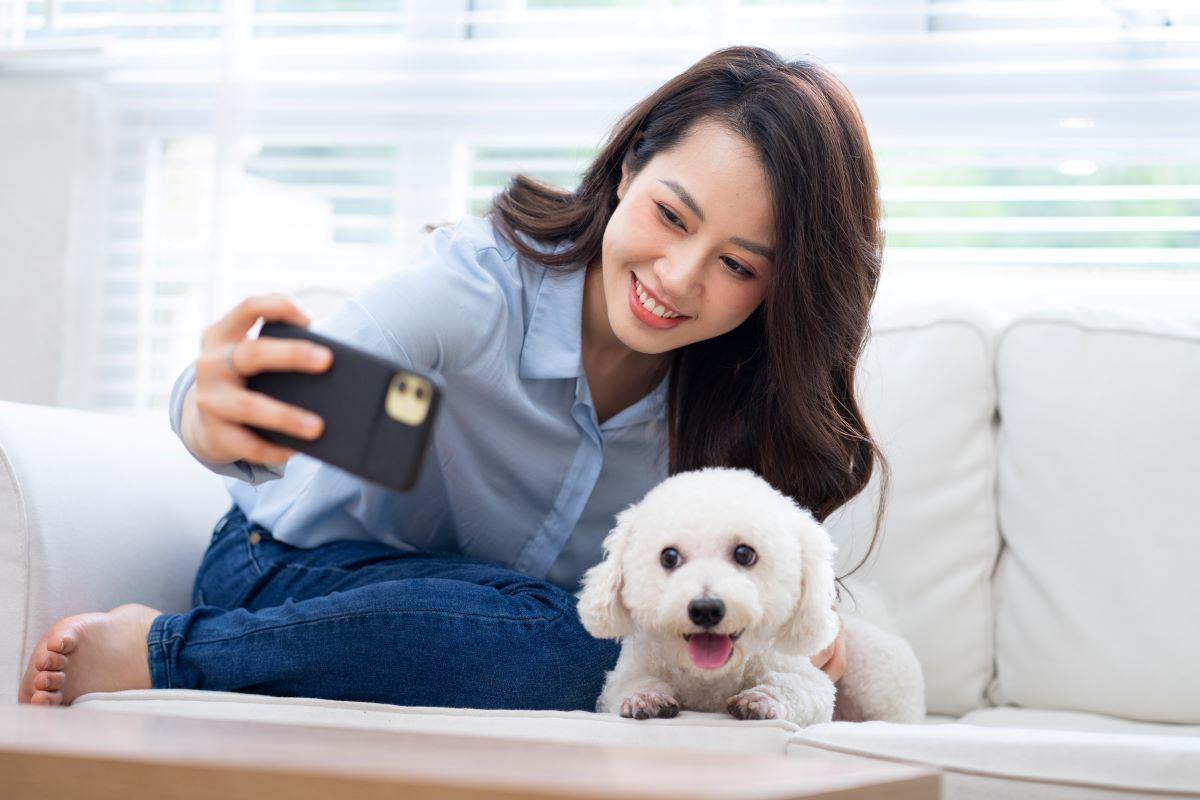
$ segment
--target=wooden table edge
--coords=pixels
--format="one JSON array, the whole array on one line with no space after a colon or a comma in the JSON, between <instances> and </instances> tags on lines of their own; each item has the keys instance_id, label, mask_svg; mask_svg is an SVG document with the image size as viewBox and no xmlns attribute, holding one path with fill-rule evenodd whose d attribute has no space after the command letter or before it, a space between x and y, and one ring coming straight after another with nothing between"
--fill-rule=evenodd
<instances>
[{"instance_id":1,"label":"wooden table edge","mask_svg":"<svg viewBox=\"0 0 1200 800\"><path fill-rule=\"evenodd\" d=\"M137 796L172 798L339 798L409 797L430 800L469 798L623 798L653 800L734 796L772 800L788 798L939 798L940 772L864 757L861 769L791 759L783 754L724 754L705 750L588 743L271 722L208 719L140 712L7 706L0 716L0 796L7 798L123 798ZM728 786L730 770L751 773L741 786ZM516 766L523 761L533 766L532 773L522 776ZM664 787L661 780L694 781ZM594 783L578 784L582 775Z\"/></svg>"}]
</instances>

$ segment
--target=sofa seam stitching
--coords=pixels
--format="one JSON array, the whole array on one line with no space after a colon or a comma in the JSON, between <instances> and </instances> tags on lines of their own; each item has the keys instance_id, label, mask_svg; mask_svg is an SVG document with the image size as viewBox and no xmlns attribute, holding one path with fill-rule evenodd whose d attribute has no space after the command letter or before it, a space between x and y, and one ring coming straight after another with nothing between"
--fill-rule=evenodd
<instances>
[{"instance_id":1,"label":"sofa seam stitching","mask_svg":"<svg viewBox=\"0 0 1200 800\"><path fill-rule=\"evenodd\" d=\"M1067 320L1032 315L1012 319L997 336L997 353L1003 339L1019 327L1043 325L1071 328L1081 332L1159 339L1166 339L1195 345L1200 343L1200 336L1192 336L1155 331L1135 330L1119 327L1102 327L1084 324L1074 320Z\"/></svg>"},{"instance_id":2,"label":"sofa seam stitching","mask_svg":"<svg viewBox=\"0 0 1200 800\"><path fill-rule=\"evenodd\" d=\"M987 707L991 702L988 696L990 686L997 677L997 648L995 639L997 614L994 575L1004 543L999 517L998 486L998 469L1000 424L995 424L999 416L999 393L996 344L999 332L993 330L990 339L983 342L989 367L986 376L991 402L991 410L986 423L987 434L990 447L988 462L988 484L986 493L989 503L988 513L994 534L991 542L990 563L980 591L986 618L985 650L983 666L986 677L980 694L976 699L980 707Z\"/></svg>"}]
</instances>

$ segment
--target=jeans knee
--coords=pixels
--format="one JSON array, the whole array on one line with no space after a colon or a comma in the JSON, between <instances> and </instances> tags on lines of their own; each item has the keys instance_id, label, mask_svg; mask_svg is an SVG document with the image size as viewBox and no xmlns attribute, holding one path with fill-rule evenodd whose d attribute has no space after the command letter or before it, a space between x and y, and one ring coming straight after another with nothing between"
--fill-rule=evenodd
<instances>
[{"instance_id":1,"label":"jeans knee","mask_svg":"<svg viewBox=\"0 0 1200 800\"><path fill-rule=\"evenodd\" d=\"M557 679L549 687L549 707L559 710L577 710L594 711L608 673L615 668L621 649L619 641L595 638L584 628L573 606L557 621L559 634L554 662Z\"/></svg>"}]
</instances>

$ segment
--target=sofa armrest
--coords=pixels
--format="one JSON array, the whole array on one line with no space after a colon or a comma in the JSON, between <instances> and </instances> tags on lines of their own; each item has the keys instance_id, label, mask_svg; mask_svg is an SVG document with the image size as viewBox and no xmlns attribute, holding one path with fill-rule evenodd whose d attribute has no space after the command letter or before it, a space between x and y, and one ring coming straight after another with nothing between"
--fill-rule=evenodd
<instances>
[{"instance_id":1,"label":"sofa armrest","mask_svg":"<svg viewBox=\"0 0 1200 800\"><path fill-rule=\"evenodd\" d=\"M143 603L172 613L189 609L194 575L216 523L232 502L222 480L194 460L163 419L155 420L0 401L0 702L15 702L17 684L29 654L46 628L61 616L110 608L126 602Z\"/></svg>"}]
</instances>

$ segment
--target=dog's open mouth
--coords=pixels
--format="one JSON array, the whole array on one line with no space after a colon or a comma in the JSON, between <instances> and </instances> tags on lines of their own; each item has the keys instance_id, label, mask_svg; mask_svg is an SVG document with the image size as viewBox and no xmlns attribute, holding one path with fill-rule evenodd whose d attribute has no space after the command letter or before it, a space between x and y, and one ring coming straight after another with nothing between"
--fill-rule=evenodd
<instances>
[{"instance_id":1,"label":"dog's open mouth","mask_svg":"<svg viewBox=\"0 0 1200 800\"><path fill-rule=\"evenodd\" d=\"M741 636L743 630L731 635L727 634L695 633L682 635L689 646L688 650L690 658L695 665L703 669L716 669L725 665L731 657L733 652L733 643Z\"/></svg>"}]
</instances>

